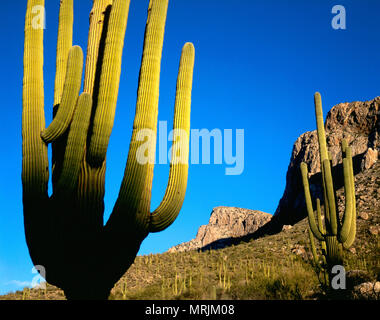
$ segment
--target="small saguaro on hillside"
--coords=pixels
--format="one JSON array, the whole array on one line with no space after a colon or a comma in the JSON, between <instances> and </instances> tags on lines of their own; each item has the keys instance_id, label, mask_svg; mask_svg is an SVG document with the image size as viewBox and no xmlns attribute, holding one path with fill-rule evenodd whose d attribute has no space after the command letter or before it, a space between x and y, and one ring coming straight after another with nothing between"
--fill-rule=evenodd
<instances>
[{"instance_id":1,"label":"small saguaro on hillside","mask_svg":"<svg viewBox=\"0 0 380 320\"><path fill-rule=\"evenodd\" d=\"M315 101L315 108L322 178L324 205L324 224L323 226L321 207L321 199L316 199L317 222L315 218L313 205L310 193L308 178L308 170L306 162L301 163L301 168L309 225L309 233L314 261L322 270L325 274L326 284L331 285L331 278L332 268L336 265L343 265L343 259L342 248L348 249L353 244L356 234L356 208L354 179L351 149L346 140L342 140L342 153L344 180L345 202L345 211L342 219L340 219L337 205L332 173L332 165L326 143L326 139L323 116L321 97L317 92L314 97ZM323 257L322 266L320 264L314 241L314 237L321 242Z\"/></svg>"}]
</instances>

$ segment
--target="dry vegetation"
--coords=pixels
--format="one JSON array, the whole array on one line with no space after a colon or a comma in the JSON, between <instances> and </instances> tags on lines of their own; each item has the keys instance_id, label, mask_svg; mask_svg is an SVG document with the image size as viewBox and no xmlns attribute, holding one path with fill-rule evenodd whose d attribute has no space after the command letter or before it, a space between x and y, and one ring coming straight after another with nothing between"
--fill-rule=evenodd
<instances>
[{"instance_id":1,"label":"dry vegetation","mask_svg":"<svg viewBox=\"0 0 380 320\"><path fill-rule=\"evenodd\" d=\"M121 300L182 299L206 300L225 299L277 299L305 300L324 298L317 275L311 264L311 258L307 228L307 220L303 220L294 226L274 235L218 250L201 252L193 251L178 253L166 253L137 257L133 265L114 287L109 298ZM380 228L380 211L379 207L380 195L380 164L356 177L358 206L357 235L353 248L345 252L346 271L350 277L347 282L349 288L367 281L380 281L380 248L379 233L375 230ZM65 299L62 291L48 284L46 289L26 289L0 297L2 299L21 299L42 300ZM362 299L363 297L353 295L352 290L344 297L350 299Z\"/></svg>"}]
</instances>

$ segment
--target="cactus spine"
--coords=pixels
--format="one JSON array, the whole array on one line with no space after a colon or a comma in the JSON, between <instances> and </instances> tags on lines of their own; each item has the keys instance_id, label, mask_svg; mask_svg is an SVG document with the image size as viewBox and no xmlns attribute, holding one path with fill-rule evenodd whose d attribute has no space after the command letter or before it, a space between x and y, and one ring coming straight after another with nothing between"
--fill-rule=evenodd
<instances>
[{"instance_id":1,"label":"cactus spine","mask_svg":"<svg viewBox=\"0 0 380 320\"><path fill-rule=\"evenodd\" d=\"M44 130L41 134L42 139L47 143L49 143L57 139L65 133L71 122L75 110L76 102L78 98L81 85L83 62L83 54L82 49L78 46L73 46L70 50L68 55L66 75L64 85L62 92L62 97L60 97L60 104L53 121L48 128Z\"/></svg>"},{"instance_id":2,"label":"cactus spine","mask_svg":"<svg viewBox=\"0 0 380 320\"><path fill-rule=\"evenodd\" d=\"M345 201L345 211L341 220L336 205L336 197L333 182L331 169L332 165L327 148L323 117L321 97L319 93L316 93L314 98L318 137L322 176L322 180L324 199L324 207L325 227L323 227L320 200L316 199L317 213L317 222L315 218L313 205L310 193L308 178L308 170L306 162L301 163L301 171L307 210L308 214L310 240L315 263L319 264L319 260L314 242L314 237L321 242L322 252L324 256L321 267L329 276L332 266L343 263L342 248L348 249L354 242L356 231L356 217L355 194L354 179L351 150L346 140L342 140L342 150L344 181Z\"/></svg>"},{"instance_id":3,"label":"cactus spine","mask_svg":"<svg viewBox=\"0 0 380 320\"><path fill-rule=\"evenodd\" d=\"M162 202L155 212L150 213L150 203L154 164L150 161L142 164L137 155L142 143L140 139L141 131L150 130L152 138L149 142L149 153L154 154L155 150L160 69L168 0L151 0L149 4L134 126L125 172L117 201L107 223L103 224L106 152L114 120L121 70L121 62L130 0L94 0L91 14L83 90L80 95L83 61L83 54L80 47L72 45L73 11L73 0L61 0L58 33L53 119L49 127L45 129L43 74L43 29L35 29L32 24L35 6L44 6L44 0L28 0L25 23L22 135L23 139L23 169L22 173L25 228L27 243L34 264L43 265L46 270L47 281L63 289L67 298L106 298L113 286L133 262L143 240L149 233L164 230L175 220L181 208L185 194L187 181L191 94L195 51L191 42L183 46L178 75L174 117L174 128L186 133L174 144L172 158L180 157L182 161L171 161L168 186ZM49 197L48 193L49 167L47 153L47 143L52 143L53 157L53 194Z\"/></svg>"}]
</instances>

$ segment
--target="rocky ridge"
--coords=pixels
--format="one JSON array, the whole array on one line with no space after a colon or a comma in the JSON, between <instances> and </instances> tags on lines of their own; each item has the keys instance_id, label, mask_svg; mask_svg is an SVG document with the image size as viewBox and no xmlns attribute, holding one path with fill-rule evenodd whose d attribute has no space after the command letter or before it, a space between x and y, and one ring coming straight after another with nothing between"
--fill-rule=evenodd
<instances>
[{"instance_id":1,"label":"rocky ridge","mask_svg":"<svg viewBox=\"0 0 380 320\"><path fill-rule=\"evenodd\" d=\"M319 150L317 130L303 133L294 143L286 178L285 190L274 215L253 210L225 207L214 208L208 225L201 226L195 239L178 245L169 249L170 252L212 248L221 248L239 241L259 238L266 235L275 234L297 223L307 216L303 191L302 180L299 167L302 161L308 164L309 178L312 199L318 198L323 199L322 195ZM335 187L338 191L338 210L343 212L344 204L341 143L342 139L346 139L352 151L355 176L371 168L376 164L380 154L380 96L370 101L362 102L342 103L335 106L328 112L325 121L325 125L327 145L332 157L333 172ZM364 181L359 181L355 178L357 201L370 203L370 199L362 191ZM366 212L358 212L360 219L366 219ZM373 232L380 232L376 227L372 227Z\"/></svg>"},{"instance_id":2,"label":"rocky ridge","mask_svg":"<svg viewBox=\"0 0 380 320\"><path fill-rule=\"evenodd\" d=\"M180 244L169 249L168 252L178 252L198 249L221 248L231 243L232 240L255 232L272 218L271 214L255 210L251 210L233 207L225 207L224 206L213 208L208 225L202 225L198 230L196 237L188 242Z\"/></svg>"},{"instance_id":3,"label":"rocky ridge","mask_svg":"<svg viewBox=\"0 0 380 320\"><path fill-rule=\"evenodd\" d=\"M342 103L335 106L329 111L326 117L325 124L327 146L332 156L333 171L335 187L337 189L343 186L342 171L342 162L341 143L342 139L346 139L352 150L354 169L354 173L357 174L370 168L377 162L380 152L380 96L370 101L362 102ZM311 192L314 199L318 198L322 199L321 181L319 151L318 139L316 130L302 134L294 144L286 177L286 185L285 190L274 215L274 219L281 225L292 225L306 217L302 180L299 167L302 162L306 162L308 166Z\"/></svg>"}]
</instances>

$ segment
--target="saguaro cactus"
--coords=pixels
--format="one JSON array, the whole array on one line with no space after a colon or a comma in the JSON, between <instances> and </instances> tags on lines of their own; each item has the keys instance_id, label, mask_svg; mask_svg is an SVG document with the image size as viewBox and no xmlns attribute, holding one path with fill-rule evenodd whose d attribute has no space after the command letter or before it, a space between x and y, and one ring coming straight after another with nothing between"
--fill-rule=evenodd
<instances>
[{"instance_id":1,"label":"saguaro cactus","mask_svg":"<svg viewBox=\"0 0 380 320\"><path fill-rule=\"evenodd\" d=\"M309 224L309 230L311 245L315 263L319 264L313 236L321 242L322 253L324 255L321 267L326 273L327 279L331 278L331 270L334 265L342 265L343 261L342 252L342 247L347 249L353 244L356 233L356 216L355 193L353 169L351 149L348 145L346 140L342 140L342 150L344 181L345 199L345 209L342 220L340 218L336 203L336 199L331 170L332 166L326 144L326 140L323 117L321 98L320 94L316 93L314 98L315 100L315 109L321 166L324 201L324 217L325 227L323 226L320 199L316 199L317 215L318 222L316 222L313 205L310 193L308 178L308 170L306 162L301 163L301 170Z\"/></svg>"},{"instance_id":2,"label":"saguaro cactus","mask_svg":"<svg viewBox=\"0 0 380 320\"><path fill-rule=\"evenodd\" d=\"M106 153L114 119L120 78L122 54L130 0L94 0L91 14L83 91L80 95L83 59L81 47L72 46L73 20L73 0L61 0L60 5L53 116L53 122L45 129L43 66L43 28L34 28L35 6L44 7L44 0L28 0L25 23L22 131L23 143L22 177L25 233L28 247L33 263L45 267L46 281L63 289L68 299L105 299L114 285L134 261L141 243L149 233L163 230L175 220L181 208L185 195L187 180L191 96L195 49L191 43L184 44L180 61L175 103L174 128L187 133L178 140L172 150L177 154L181 154L181 162L171 163L167 188L163 201L155 211L150 212L150 204L153 173L153 162L142 163L138 157L139 147L148 143L141 139L140 131L148 129L155 135L157 123L160 68L168 0L150 0L139 83L135 120L125 172L117 201L107 223L103 224ZM52 176L53 194L48 196L49 166L47 148L48 143L52 143ZM155 154L155 139L149 139L148 144L149 153Z\"/></svg>"}]
</instances>

